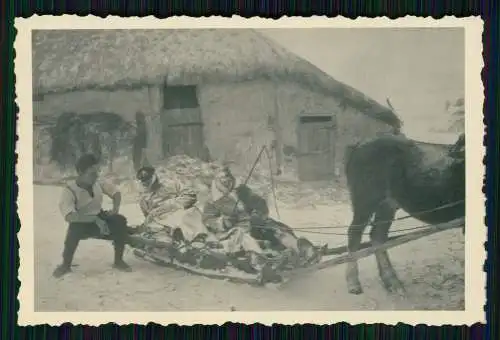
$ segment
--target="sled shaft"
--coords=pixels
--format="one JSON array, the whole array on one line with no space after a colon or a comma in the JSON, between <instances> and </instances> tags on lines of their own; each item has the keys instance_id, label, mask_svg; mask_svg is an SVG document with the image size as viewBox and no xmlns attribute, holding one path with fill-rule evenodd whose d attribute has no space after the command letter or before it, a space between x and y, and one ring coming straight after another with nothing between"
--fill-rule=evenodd
<instances>
[{"instance_id":1,"label":"sled shaft","mask_svg":"<svg viewBox=\"0 0 500 340\"><path fill-rule=\"evenodd\" d=\"M301 268L297 270L293 271L293 275L316 271L341 264L345 263L351 260L356 260L373 255L376 251L389 249L439 232L460 227L465 223L464 218L460 218L448 222L432 226L427 229L420 230L409 233L405 235L398 236L388 241L381 245L368 247L365 249L360 250L351 254L344 254L333 259L322 262L314 266L306 268ZM347 246L343 248L347 250Z\"/></svg>"}]
</instances>

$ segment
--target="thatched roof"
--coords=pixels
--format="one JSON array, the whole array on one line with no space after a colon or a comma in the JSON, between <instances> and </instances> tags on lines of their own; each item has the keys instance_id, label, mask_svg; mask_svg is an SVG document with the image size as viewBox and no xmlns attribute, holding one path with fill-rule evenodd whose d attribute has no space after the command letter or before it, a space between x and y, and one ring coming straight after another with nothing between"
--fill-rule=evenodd
<instances>
[{"instance_id":1,"label":"thatched roof","mask_svg":"<svg viewBox=\"0 0 500 340\"><path fill-rule=\"evenodd\" d=\"M276 81L294 81L312 90L342 99L344 104L354 107L368 115L397 127L401 125L399 118L390 110L356 90L337 81L313 65L276 44L255 31L248 29L194 29L192 30L41 30L33 31L33 86L35 95L90 89L114 89L120 87L134 87L149 84L161 84L165 82L178 85L199 84L214 82L236 82L261 78L269 78Z\"/></svg>"}]
</instances>

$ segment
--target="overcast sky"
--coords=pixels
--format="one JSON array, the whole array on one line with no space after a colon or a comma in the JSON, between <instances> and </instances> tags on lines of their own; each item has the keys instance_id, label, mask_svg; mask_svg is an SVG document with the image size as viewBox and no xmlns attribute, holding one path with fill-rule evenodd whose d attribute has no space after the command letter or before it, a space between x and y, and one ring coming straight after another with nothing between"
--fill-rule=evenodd
<instances>
[{"instance_id":1,"label":"overcast sky","mask_svg":"<svg viewBox=\"0 0 500 340\"><path fill-rule=\"evenodd\" d=\"M411 124L416 134L437 123L436 115L442 118L446 100L453 100L464 95L464 35L462 29L397 29L389 28L367 29L349 29L314 28L310 29L270 29L261 32L296 54L312 63L336 79L356 88L384 105L388 96L403 120L406 128Z\"/></svg>"}]
</instances>

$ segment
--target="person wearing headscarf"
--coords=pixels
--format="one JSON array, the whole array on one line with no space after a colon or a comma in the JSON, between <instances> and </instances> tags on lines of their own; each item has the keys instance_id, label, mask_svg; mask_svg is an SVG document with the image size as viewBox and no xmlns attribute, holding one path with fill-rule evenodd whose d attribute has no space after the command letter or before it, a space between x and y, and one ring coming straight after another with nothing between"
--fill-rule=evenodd
<instances>
[{"instance_id":1,"label":"person wearing headscarf","mask_svg":"<svg viewBox=\"0 0 500 340\"><path fill-rule=\"evenodd\" d=\"M211 197L204 206L203 215L203 222L211 232L216 234L228 253L237 253L242 251L257 255L257 259L269 249L274 250L281 254L285 254L286 261L308 261L317 255L313 245L306 239L297 237L291 228L284 224L271 218L266 200L254 192L245 184L238 184L235 178L228 167L224 167L215 177L212 183Z\"/></svg>"},{"instance_id":2,"label":"person wearing headscarf","mask_svg":"<svg viewBox=\"0 0 500 340\"><path fill-rule=\"evenodd\" d=\"M237 182L227 165L222 170L218 172L212 182L210 197L205 204L203 210L203 222L209 231L216 235L227 253L236 253L243 251L259 254L263 252L257 240L253 238L250 234L251 227L250 218L253 215L247 211L245 204L239 198L236 190L237 186ZM255 214L267 214L267 205L258 207L262 210L256 209Z\"/></svg>"}]
</instances>

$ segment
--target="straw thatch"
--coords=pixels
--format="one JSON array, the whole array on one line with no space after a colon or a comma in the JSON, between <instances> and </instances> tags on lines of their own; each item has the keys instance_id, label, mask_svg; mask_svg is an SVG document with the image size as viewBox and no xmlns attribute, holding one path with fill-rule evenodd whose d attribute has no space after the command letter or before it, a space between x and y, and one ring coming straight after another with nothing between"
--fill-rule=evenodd
<instances>
[{"instance_id":1,"label":"straw thatch","mask_svg":"<svg viewBox=\"0 0 500 340\"><path fill-rule=\"evenodd\" d=\"M361 112L397 128L401 127L401 121L392 111L352 88L335 80L311 64L272 42L255 31L247 29L193 29L191 30L45 30L33 31L33 83L35 95L82 90L98 89L102 90L168 83L174 85L188 85L227 82L236 82L264 78L274 81L292 81L314 91L338 98L343 104L355 108Z\"/></svg>"},{"instance_id":2,"label":"straw thatch","mask_svg":"<svg viewBox=\"0 0 500 340\"><path fill-rule=\"evenodd\" d=\"M447 110L450 117L449 120L449 126L447 130L449 132L453 132L460 133L465 132L465 107L464 98L460 97L452 104L447 103Z\"/></svg>"}]
</instances>

